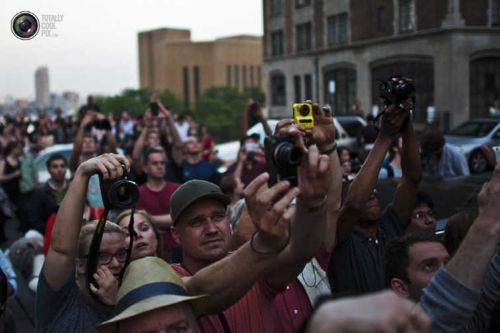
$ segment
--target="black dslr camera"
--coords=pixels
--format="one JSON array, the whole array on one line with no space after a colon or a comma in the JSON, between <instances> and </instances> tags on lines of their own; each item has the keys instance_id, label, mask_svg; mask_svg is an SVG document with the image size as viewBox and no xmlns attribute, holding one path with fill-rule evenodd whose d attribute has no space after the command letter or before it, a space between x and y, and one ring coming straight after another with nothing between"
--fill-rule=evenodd
<instances>
[{"instance_id":1,"label":"black dslr camera","mask_svg":"<svg viewBox=\"0 0 500 333\"><path fill-rule=\"evenodd\" d=\"M378 80L380 82L379 89L379 97L383 100L385 105L400 105L401 103L411 97L414 105L415 101L415 87L411 79L405 78L399 75L395 75L386 81L382 81Z\"/></svg>"},{"instance_id":2,"label":"black dslr camera","mask_svg":"<svg viewBox=\"0 0 500 333\"><path fill-rule=\"evenodd\" d=\"M124 172L121 178L110 180L103 180L102 175L99 174L101 193L105 208L110 209L127 209L132 207L138 199L139 195L138 187L136 183L128 179L128 175L124 165L122 165Z\"/></svg>"},{"instance_id":3,"label":"black dslr camera","mask_svg":"<svg viewBox=\"0 0 500 333\"><path fill-rule=\"evenodd\" d=\"M85 132L91 132L92 128L93 127L94 127L99 130L111 130L111 125L108 119L95 119L89 124L84 128Z\"/></svg>"},{"instance_id":4,"label":"black dslr camera","mask_svg":"<svg viewBox=\"0 0 500 333\"><path fill-rule=\"evenodd\" d=\"M264 146L268 172L270 176L268 183L270 187L277 182L283 180L288 180L292 186L297 186L298 182L297 175L297 168L301 162L303 153L302 153L301 149L295 146L295 138L288 136L273 136L265 138Z\"/></svg>"}]
</instances>

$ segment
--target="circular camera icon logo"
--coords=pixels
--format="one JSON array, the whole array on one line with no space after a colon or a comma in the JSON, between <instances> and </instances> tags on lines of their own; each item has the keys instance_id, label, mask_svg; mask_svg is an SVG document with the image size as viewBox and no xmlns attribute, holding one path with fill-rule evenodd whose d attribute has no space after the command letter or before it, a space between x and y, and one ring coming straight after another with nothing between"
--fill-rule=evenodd
<instances>
[{"instance_id":1,"label":"circular camera icon logo","mask_svg":"<svg viewBox=\"0 0 500 333\"><path fill-rule=\"evenodd\" d=\"M36 36L39 30L40 26L38 18L32 13L27 11L23 11L16 14L13 18L11 24L11 29L13 33L16 37L20 39L25 40L31 39Z\"/></svg>"}]
</instances>

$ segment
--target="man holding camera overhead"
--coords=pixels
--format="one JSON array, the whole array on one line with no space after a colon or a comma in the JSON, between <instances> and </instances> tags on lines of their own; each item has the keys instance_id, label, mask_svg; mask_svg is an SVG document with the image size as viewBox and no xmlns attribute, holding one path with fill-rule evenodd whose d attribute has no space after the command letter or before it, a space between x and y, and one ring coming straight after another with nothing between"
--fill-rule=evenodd
<instances>
[{"instance_id":1,"label":"man holding camera overhead","mask_svg":"<svg viewBox=\"0 0 500 333\"><path fill-rule=\"evenodd\" d=\"M396 102L387 102L390 104L382 115L380 131L372 149L356 177L350 185L348 192L340 212L337 224L337 245L331 256L328 269L329 282L332 288L332 293L359 294L381 290L386 287L384 277L383 261L385 244L391 239L402 235L406 228L412 211L415 205L417 189L421 179L421 173L418 143L414 132L410 111L414 105L411 95L406 95L404 99ZM386 153L393 141L401 132L403 141L402 154L402 171L403 175L395 192L393 201L382 214L376 194L375 187L377 183L377 178ZM412 81L400 78L395 82L391 77L391 84L407 83ZM388 97L394 97L395 93Z\"/></svg>"}]
</instances>

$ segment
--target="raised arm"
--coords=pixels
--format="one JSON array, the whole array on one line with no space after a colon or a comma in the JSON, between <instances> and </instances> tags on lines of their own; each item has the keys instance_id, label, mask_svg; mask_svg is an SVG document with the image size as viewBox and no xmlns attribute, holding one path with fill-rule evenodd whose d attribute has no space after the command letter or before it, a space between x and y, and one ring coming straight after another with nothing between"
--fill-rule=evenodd
<instances>
[{"instance_id":1,"label":"raised arm","mask_svg":"<svg viewBox=\"0 0 500 333\"><path fill-rule=\"evenodd\" d=\"M148 132L148 128L144 127L141 132L136 142L135 142L132 154L132 166L134 170L137 174L143 174L142 153L144 149L144 143L145 143Z\"/></svg>"},{"instance_id":2,"label":"raised arm","mask_svg":"<svg viewBox=\"0 0 500 333\"><path fill-rule=\"evenodd\" d=\"M87 111L87 112L81 121L73 142L73 148L68 164L70 170L73 175L77 170L80 158L82 148L84 132L86 126L92 122L94 116L92 111Z\"/></svg>"},{"instance_id":3,"label":"raised arm","mask_svg":"<svg viewBox=\"0 0 500 333\"><path fill-rule=\"evenodd\" d=\"M52 288L56 290L60 288L68 279L73 277L75 266L75 260L77 257L79 233L81 228L83 211L89 177L98 172L102 173L105 180L120 177L123 172L122 163L129 171L129 162L125 157L113 154L106 154L88 160L82 163L75 172L74 177L62 202L58 212L51 236L51 242L43 269L43 273L47 281Z\"/></svg>"},{"instance_id":4,"label":"raised arm","mask_svg":"<svg viewBox=\"0 0 500 333\"><path fill-rule=\"evenodd\" d=\"M405 221L409 219L416 202L416 195L422 176L420 157L419 146L413 127L413 123L410 118L402 133L402 142L403 140L401 165L402 169L402 178L399 183L394 195L393 207L394 211L400 219Z\"/></svg>"},{"instance_id":5,"label":"raised arm","mask_svg":"<svg viewBox=\"0 0 500 333\"><path fill-rule=\"evenodd\" d=\"M404 119L408 116L408 112L391 105L382 117L382 127L372 149L366 159L359 172L351 184L345 201L340 212L337 224L337 240L341 241L347 238L350 234L361 214L363 207L368 200L374 189L378 179L378 175L386 153L392 141L397 134L402 125Z\"/></svg>"},{"instance_id":6,"label":"raised arm","mask_svg":"<svg viewBox=\"0 0 500 333\"><path fill-rule=\"evenodd\" d=\"M289 243L277 257L272 268L265 276L266 281L273 287L277 289L283 288L295 278L302 271L304 266L317 252L324 238L326 230L326 195L331 183L331 174L329 160L327 156L319 154L318 148L313 144L309 149L301 165L298 169L298 184L300 193L297 199L296 212L291 224L291 235ZM248 192L252 189L249 185L245 191L249 213L258 230L263 230L257 223L263 218L256 212L265 212L264 214L276 214L277 212L266 212L265 207L275 200L260 196L262 190L257 192L257 198L261 197L256 203L248 199L253 196ZM264 239L269 237L261 237Z\"/></svg>"},{"instance_id":7,"label":"raised arm","mask_svg":"<svg viewBox=\"0 0 500 333\"><path fill-rule=\"evenodd\" d=\"M199 271L192 277L185 280L187 289L192 294L204 293L210 295L209 305L205 313L216 313L228 307L241 298L252 286L258 280L263 277L265 272L275 267L276 257L287 243L289 238L289 223L295 211L295 206L287 208L298 193L298 189L290 189L289 182L281 182L268 189L266 185L268 174L262 174L249 185L246 194L252 196L249 200L253 201L259 200L262 204L257 207L260 218L259 225L261 230L255 233L253 241L245 243L232 254L210 265ZM256 197L258 189L260 197ZM273 205L269 207L271 200Z\"/></svg>"}]
</instances>

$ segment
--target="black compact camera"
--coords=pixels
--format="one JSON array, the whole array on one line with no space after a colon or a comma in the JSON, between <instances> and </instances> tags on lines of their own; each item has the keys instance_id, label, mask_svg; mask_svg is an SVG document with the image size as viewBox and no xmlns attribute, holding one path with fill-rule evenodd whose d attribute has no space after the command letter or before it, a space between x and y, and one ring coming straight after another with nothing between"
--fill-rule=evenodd
<instances>
[{"instance_id":1,"label":"black compact camera","mask_svg":"<svg viewBox=\"0 0 500 333\"><path fill-rule=\"evenodd\" d=\"M124 172L124 174L119 178L111 180L103 180L102 175L99 174L101 193L104 205L108 209L129 209L137 202L139 195L138 187L136 183L128 179L128 173L127 173L124 165L122 165Z\"/></svg>"},{"instance_id":2,"label":"black compact camera","mask_svg":"<svg viewBox=\"0 0 500 333\"><path fill-rule=\"evenodd\" d=\"M268 183L269 187L282 180L288 180L292 186L297 186L298 182L297 173L297 168L301 162L303 154L302 150L295 145L295 138L288 136L274 136L270 137L267 137L264 142L265 153L267 165L267 170L270 176Z\"/></svg>"},{"instance_id":3,"label":"black compact camera","mask_svg":"<svg viewBox=\"0 0 500 333\"><path fill-rule=\"evenodd\" d=\"M157 103L156 102L152 102L150 105L150 109L153 116L156 117L158 116L159 112L159 107Z\"/></svg>"},{"instance_id":4,"label":"black compact camera","mask_svg":"<svg viewBox=\"0 0 500 333\"><path fill-rule=\"evenodd\" d=\"M379 89L379 94L380 98L384 101L385 105L398 105L409 98L412 98L414 105L415 101L415 86L411 79L405 78L399 75L395 75L386 81L377 80L380 82Z\"/></svg>"}]
</instances>

